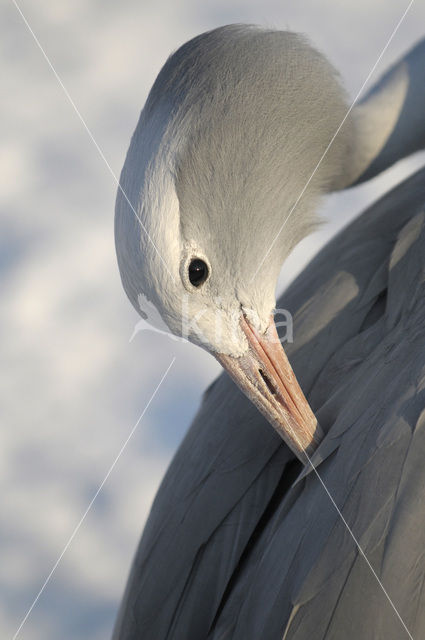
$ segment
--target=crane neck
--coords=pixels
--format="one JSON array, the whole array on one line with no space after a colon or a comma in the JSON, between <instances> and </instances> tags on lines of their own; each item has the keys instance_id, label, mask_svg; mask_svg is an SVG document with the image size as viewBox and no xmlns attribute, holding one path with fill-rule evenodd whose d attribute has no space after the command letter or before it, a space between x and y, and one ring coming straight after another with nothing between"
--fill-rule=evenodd
<instances>
[{"instance_id":1,"label":"crane neck","mask_svg":"<svg viewBox=\"0 0 425 640\"><path fill-rule=\"evenodd\" d=\"M401 159L425 147L425 38L408 52L403 58L393 65L371 89L362 101L355 106L351 114L355 132L352 158L348 165L348 170L343 181L345 187L352 186L372 178Z\"/></svg>"}]
</instances>

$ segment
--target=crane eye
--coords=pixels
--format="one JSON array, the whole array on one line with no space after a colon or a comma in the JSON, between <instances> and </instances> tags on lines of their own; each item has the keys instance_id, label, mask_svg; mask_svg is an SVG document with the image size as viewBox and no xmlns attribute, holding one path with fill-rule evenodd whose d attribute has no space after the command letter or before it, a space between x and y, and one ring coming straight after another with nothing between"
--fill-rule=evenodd
<instances>
[{"instance_id":1,"label":"crane eye","mask_svg":"<svg viewBox=\"0 0 425 640\"><path fill-rule=\"evenodd\" d=\"M188 269L189 281L193 286L198 287L206 281L209 275L209 270L207 264L203 260L198 258L191 259Z\"/></svg>"}]
</instances>

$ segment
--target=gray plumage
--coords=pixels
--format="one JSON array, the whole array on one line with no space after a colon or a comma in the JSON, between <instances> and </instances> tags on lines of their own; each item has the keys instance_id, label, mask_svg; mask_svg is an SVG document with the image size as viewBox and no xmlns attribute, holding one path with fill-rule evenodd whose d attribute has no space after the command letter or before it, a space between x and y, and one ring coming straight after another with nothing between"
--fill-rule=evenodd
<instances>
[{"instance_id":1,"label":"gray plumage","mask_svg":"<svg viewBox=\"0 0 425 640\"><path fill-rule=\"evenodd\" d=\"M396 640L409 637L315 473L301 464L248 400L223 373L207 390L201 407L161 484L136 555L114 633L114 640L285 640L382 638ZM277 302L293 314L295 342L286 350L303 389L326 435L312 461L414 639L425 637L425 465L425 170L420 171L380 199L325 247ZM405 147L402 141L380 146L381 157L366 150L367 164L361 171L348 167L343 172L348 184L374 163L376 173L413 149L411 134ZM156 105L167 94L167 73L148 98ZM423 82L424 44L406 57L408 69L414 59L423 63L418 73ZM183 155L180 167L192 171L198 159ZM392 131L406 132L405 115L393 125ZM410 103L410 110L424 106ZM355 154L356 141L350 143Z\"/></svg>"}]
</instances>

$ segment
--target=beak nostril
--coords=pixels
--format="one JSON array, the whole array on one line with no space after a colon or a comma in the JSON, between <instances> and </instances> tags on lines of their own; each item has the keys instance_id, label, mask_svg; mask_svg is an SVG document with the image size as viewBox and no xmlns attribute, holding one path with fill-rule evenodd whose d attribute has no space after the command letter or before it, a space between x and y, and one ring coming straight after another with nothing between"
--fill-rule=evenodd
<instances>
[{"instance_id":1,"label":"beak nostril","mask_svg":"<svg viewBox=\"0 0 425 640\"><path fill-rule=\"evenodd\" d=\"M264 373L262 369L258 369L259 373L264 382L271 393L272 395L276 395L276 390L274 386L266 374Z\"/></svg>"}]
</instances>

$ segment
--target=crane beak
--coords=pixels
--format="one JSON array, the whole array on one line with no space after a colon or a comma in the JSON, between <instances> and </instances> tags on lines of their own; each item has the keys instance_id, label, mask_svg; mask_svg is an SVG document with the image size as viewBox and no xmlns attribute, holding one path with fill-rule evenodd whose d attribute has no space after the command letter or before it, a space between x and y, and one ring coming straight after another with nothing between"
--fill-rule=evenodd
<instances>
[{"instance_id":1,"label":"crane beak","mask_svg":"<svg viewBox=\"0 0 425 640\"><path fill-rule=\"evenodd\" d=\"M216 353L215 356L234 381L272 425L303 464L307 463L323 436L321 429L300 387L281 344L273 318L265 334L260 335L248 321L246 317L242 315L240 323L249 345L249 350L244 356L237 357Z\"/></svg>"}]
</instances>

